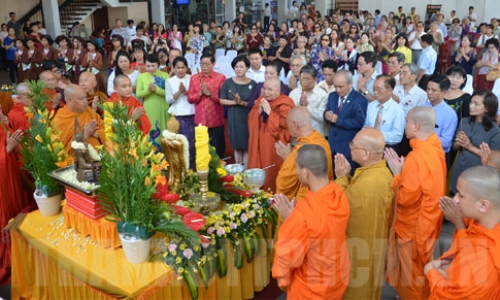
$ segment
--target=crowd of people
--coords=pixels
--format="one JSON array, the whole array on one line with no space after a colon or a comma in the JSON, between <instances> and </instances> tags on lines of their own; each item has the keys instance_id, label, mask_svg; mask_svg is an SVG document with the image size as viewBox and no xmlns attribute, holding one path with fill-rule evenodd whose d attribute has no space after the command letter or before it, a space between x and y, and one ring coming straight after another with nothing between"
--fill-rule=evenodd
<instances>
[{"instance_id":1,"label":"crowd of people","mask_svg":"<svg viewBox=\"0 0 500 300\"><path fill-rule=\"evenodd\" d=\"M249 168L266 168L265 188L276 194L274 204L282 219L275 250L273 275L291 299L322 298L379 299L385 278L403 299L481 298L494 299L500 297L500 267L498 256L500 241L500 129L498 125L498 97L492 93L493 82L488 74L498 72L500 22L494 17L489 24L479 23L472 7L463 19L435 12L427 27L414 8L406 15L401 7L383 16L381 12L351 11L323 17L317 10L299 7L295 1L289 11L290 19L279 24L276 20L246 24L242 13L232 22L205 24L198 20L182 31L176 23L167 29L163 24L136 24L129 19L125 28L119 18L112 32L98 31L88 40L75 36L51 36L41 33L40 24L32 24L24 39L20 38L20 27L12 12L10 23L2 25L2 46L12 82L18 84L14 108L1 112L0 151L5 154L0 159L17 160L18 140L28 125L23 106L29 105L29 89L23 81L41 79L51 99L47 106L55 112L53 120L70 155L75 114L84 130L86 143L97 145L104 143L103 113L98 103L121 101L129 107L129 116L146 135L154 127L165 130L172 115L180 122L179 132L189 140L190 164L194 168L194 125L207 125L211 143L220 157L232 156L235 162ZM452 247L436 261L432 255L445 217L456 226L457 232ZM469 75L473 75L475 91L471 94L463 91ZM237 52L230 62L220 59L232 50ZM1 186L2 207L9 192Z\"/></svg>"}]
</instances>

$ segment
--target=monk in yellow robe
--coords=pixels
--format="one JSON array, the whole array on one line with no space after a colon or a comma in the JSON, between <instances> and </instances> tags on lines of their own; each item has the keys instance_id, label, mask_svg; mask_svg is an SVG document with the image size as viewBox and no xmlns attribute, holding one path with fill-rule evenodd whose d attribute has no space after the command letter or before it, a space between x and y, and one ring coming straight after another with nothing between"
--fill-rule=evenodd
<instances>
[{"instance_id":1,"label":"monk in yellow robe","mask_svg":"<svg viewBox=\"0 0 500 300\"><path fill-rule=\"evenodd\" d=\"M291 142L291 136L287 129L286 118L289 111L295 106L293 100L287 96L280 94L281 86L279 79L271 79L265 81L262 91L262 96L256 100L254 105L249 114L248 119L249 135L248 164L248 168L264 168L270 166L266 171L266 181L263 188L267 190L269 188L274 192L276 189L276 177L284 160L278 155L274 149L276 142L280 141L285 145Z\"/></svg>"},{"instance_id":2,"label":"monk in yellow robe","mask_svg":"<svg viewBox=\"0 0 500 300\"><path fill-rule=\"evenodd\" d=\"M393 184L396 200L396 208L394 224L389 237L391 243L388 258L387 280L397 291L401 299L428 299L430 292L429 285L424 273L424 267L432 258L433 251L440 234L443 218L443 214L439 208L439 198L445 195L446 177L446 165L441 143L434 131L436 120L436 113L430 107L416 106L407 114L405 132L412 149L406 158L399 158L393 149L387 148L385 152L385 157L394 176Z\"/></svg>"},{"instance_id":3,"label":"monk in yellow robe","mask_svg":"<svg viewBox=\"0 0 500 300\"><path fill-rule=\"evenodd\" d=\"M277 279L279 288L287 292L287 299L341 299L348 283L350 266L347 248L345 231L349 216L349 206L348 201L342 189L332 182L328 176L327 157L332 155L326 153L320 145L303 145L298 151L295 162L298 176L301 182L310 188L305 198L297 202L296 208L290 205L296 201L291 201L282 194L275 195L274 207L285 220L279 231L279 238L275 246L275 253L272 275Z\"/></svg>"},{"instance_id":4,"label":"monk in yellow robe","mask_svg":"<svg viewBox=\"0 0 500 300\"><path fill-rule=\"evenodd\" d=\"M88 106L86 94L84 90L79 85L68 85L65 90L65 97L67 105L60 109L52 121L56 127L61 133L61 140L64 145L69 156L73 157L73 151L71 144L74 139L75 127L75 117L77 118L80 125L83 130L84 137L84 141L95 147L104 144L105 141L104 126L102 119L97 113Z\"/></svg>"},{"instance_id":5,"label":"monk in yellow robe","mask_svg":"<svg viewBox=\"0 0 500 300\"><path fill-rule=\"evenodd\" d=\"M292 148L290 144L286 145L281 141L276 142L275 146L277 154L283 159L283 163L278 173L276 181L276 193L284 194L287 198L292 199L294 198L298 200L305 198L308 188L306 185L301 184L296 172L295 163L295 159L298 151L303 145L310 144L315 144L320 146L324 149L326 153L331 153L328 141L317 131L312 128L311 119L311 115L306 107L295 107L288 112L287 119L287 127L291 136L297 139L297 144ZM333 176L331 156L327 156L328 174L328 178L332 180Z\"/></svg>"},{"instance_id":6,"label":"monk in yellow robe","mask_svg":"<svg viewBox=\"0 0 500 300\"><path fill-rule=\"evenodd\" d=\"M337 178L335 182L343 189L348 199L350 208L350 216L346 232L351 264L351 274L348 287L342 299L380 299L384 282L384 271L387 248L388 223L391 205L394 194L392 187L393 176L387 167L383 155L385 144L384 136L380 131L373 128L365 128L356 134L350 145L351 159L359 165L351 179L351 163L341 154L335 155L335 173Z\"/></svg>"},{"instance_id":7,"label":"monk in yellow robe","mask_svg":"<svg viewBox=\"0 0 500 300\"><path fill-rule=\"evenodd\" d=\"M106 94L98 90L97 89L97 81L96 76L93 72L85 71L80 74L78 85L86 92L88 104L93 110L95 110L102 118L104 113L102 109L97 104L102 104L108 102L108 98Z\"/></svg>"}]
</instances>

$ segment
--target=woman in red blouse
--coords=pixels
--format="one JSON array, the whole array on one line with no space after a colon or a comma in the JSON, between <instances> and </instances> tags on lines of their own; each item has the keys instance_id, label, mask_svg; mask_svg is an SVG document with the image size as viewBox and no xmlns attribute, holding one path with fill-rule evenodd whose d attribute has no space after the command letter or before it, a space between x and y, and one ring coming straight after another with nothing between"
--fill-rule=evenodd
<instances>
[{"instance_id":1,"label":"woman in red blouse","mask_svg":"<svg viewBox=\"0 0 500 300\"><path fill-rule=\"evenodd\" d=\"M251 27L251 33L247 35L246 41L248 48L249 49L256 48L260 48L260 47L263 43L263 37L259 31L257 25L255 24L254 23Z\"/></svg>"}]
</instances>

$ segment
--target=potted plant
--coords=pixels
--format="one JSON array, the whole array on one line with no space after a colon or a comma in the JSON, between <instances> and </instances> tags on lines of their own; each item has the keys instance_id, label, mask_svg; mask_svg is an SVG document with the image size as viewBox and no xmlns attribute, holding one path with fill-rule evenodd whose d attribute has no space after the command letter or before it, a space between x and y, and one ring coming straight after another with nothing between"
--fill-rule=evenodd
<instances>
[{"instance_id":1,"label":"potted plant","mask_svg":"<svg viewBox=\"0 0 500 300\"><path fill-rule=\"evenodd\" d=\"M149 241L154 232L162 232L168 235L175 235L190 239L199 239L197 233L186 227L180 218L176 218L168 201L169 195L167 180L163 174L167 166L163 153L155 153L155 148L149 136L143 134L134 123L128 120L127 107L120 103L112 105L104 105L106 118L111 118L112 122L105 123L112 128L106 128L107 134L106 148L103 152L101 175L97 192L99 200L103 207L110 215L109 217L117 222L117 228L127 257L131 263L143 263L149 256Z\"/></svg>"},{"instance_id":2,"label":"potted plant","mask_svg":"<svg viewBox=\"0 0 500 300\"><path fill-rule=\"evenodd\" d=\"M43 91L45 84L40 81L27 81L30 92L31 104L25 108L29 121L30 125L26 132L22 142L22 153L24 168L32 175L35 180L36 189L34 195L38 206L42 215L49 216L57 214L60 209L60 201L62 197L63 188L58 182L47 174L67 164L67 155L65 148L60 139L60 134L51 122L54 111L49 112L45 104L51 99Z\"/></svg>"}]
</instances>

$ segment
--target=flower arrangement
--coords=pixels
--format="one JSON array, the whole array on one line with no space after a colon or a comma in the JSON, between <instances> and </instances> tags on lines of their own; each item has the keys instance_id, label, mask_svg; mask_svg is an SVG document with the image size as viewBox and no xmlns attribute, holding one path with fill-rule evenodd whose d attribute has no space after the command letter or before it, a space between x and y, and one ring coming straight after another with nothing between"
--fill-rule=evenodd
<instances>
[{"instance_id":1,"label":"flower arrangement","mask_svg":"<svg viewBox=\"0 0 500 300\"><path fill-rule=\"evenodd\" d=\"M15 87L13 85L3 84L0 89L3 92L9 92L13 94L15 94Z\"/></svg>"},{"instance_id":2,"label":"flower arrangement","mask_svg":"<svg viewBox=\"0 0 500 300\"><path fill-rule=\"evenodd\" d=\"M125 105L118 103L111 106L105 106L109 116L113 119L111 140L106 141L106 148L103 153L101 176L99 182L98 197L103 207L110 215L113 220L119 221L118 232L136 232L136 228L141 228L138 235L142 239L146 239L156 232L162 232L168 235L175 235L190 239L198 239L197 233L187 228L177 215L172 213L172 208L169 204L169 193L167 181L163 173L167 166L163 153L155 153L155 149L148 136L143 134L134 123L128 121L128 111Z\"/></svg>"},{"instance_id":3,"label":"flower arrangement","mask_svg":"<svg viewBox=\"0 0 500 300\"><path fill-rule=\"evenodd\" d=\"M259 190L248 198L241 198L239 203L228 204L224 210L210 214L202 228L193 228L201 235L201 243L181 238L172 239L167 244L167 249L163 255L165 263L171 267L187 283L192 299L198 299L197 275L206 288L211 277L217 272L221 278L227 275L228 266L227 257L227 246L235 252L233 264L239 270L243 265L245 256L248 263L252 262L261 249L261 240L267 241L274 236L278 217L277 213L271 208L271 195ZM173 205L177 213L183 215L189 215L191 209L181 206ZM189 204L189 202L180 200L175 204Z\"/></svg>"},{"instance_id":4,"label":"flower arrangement","mask_svg":"<svg viewBox=\"0 0 500 300\"><path fill-rule=\"evenodd\" d=\"M35 179L36 190L45 197L50 197L62 193L62 186L57 183L58 182L47 174L57 169L68 165L67 156L65 148L60 139L60 133L51 123L54 111L49 112L45 105L50 100L48 95L42 92L45 85L42 81L29 81L27 84L31 91L30 96L32 102L25 110L29 120L30 126L26 131L25 137L22 142L22 154L24 167Z\"/></svg>"}]
</instances>

